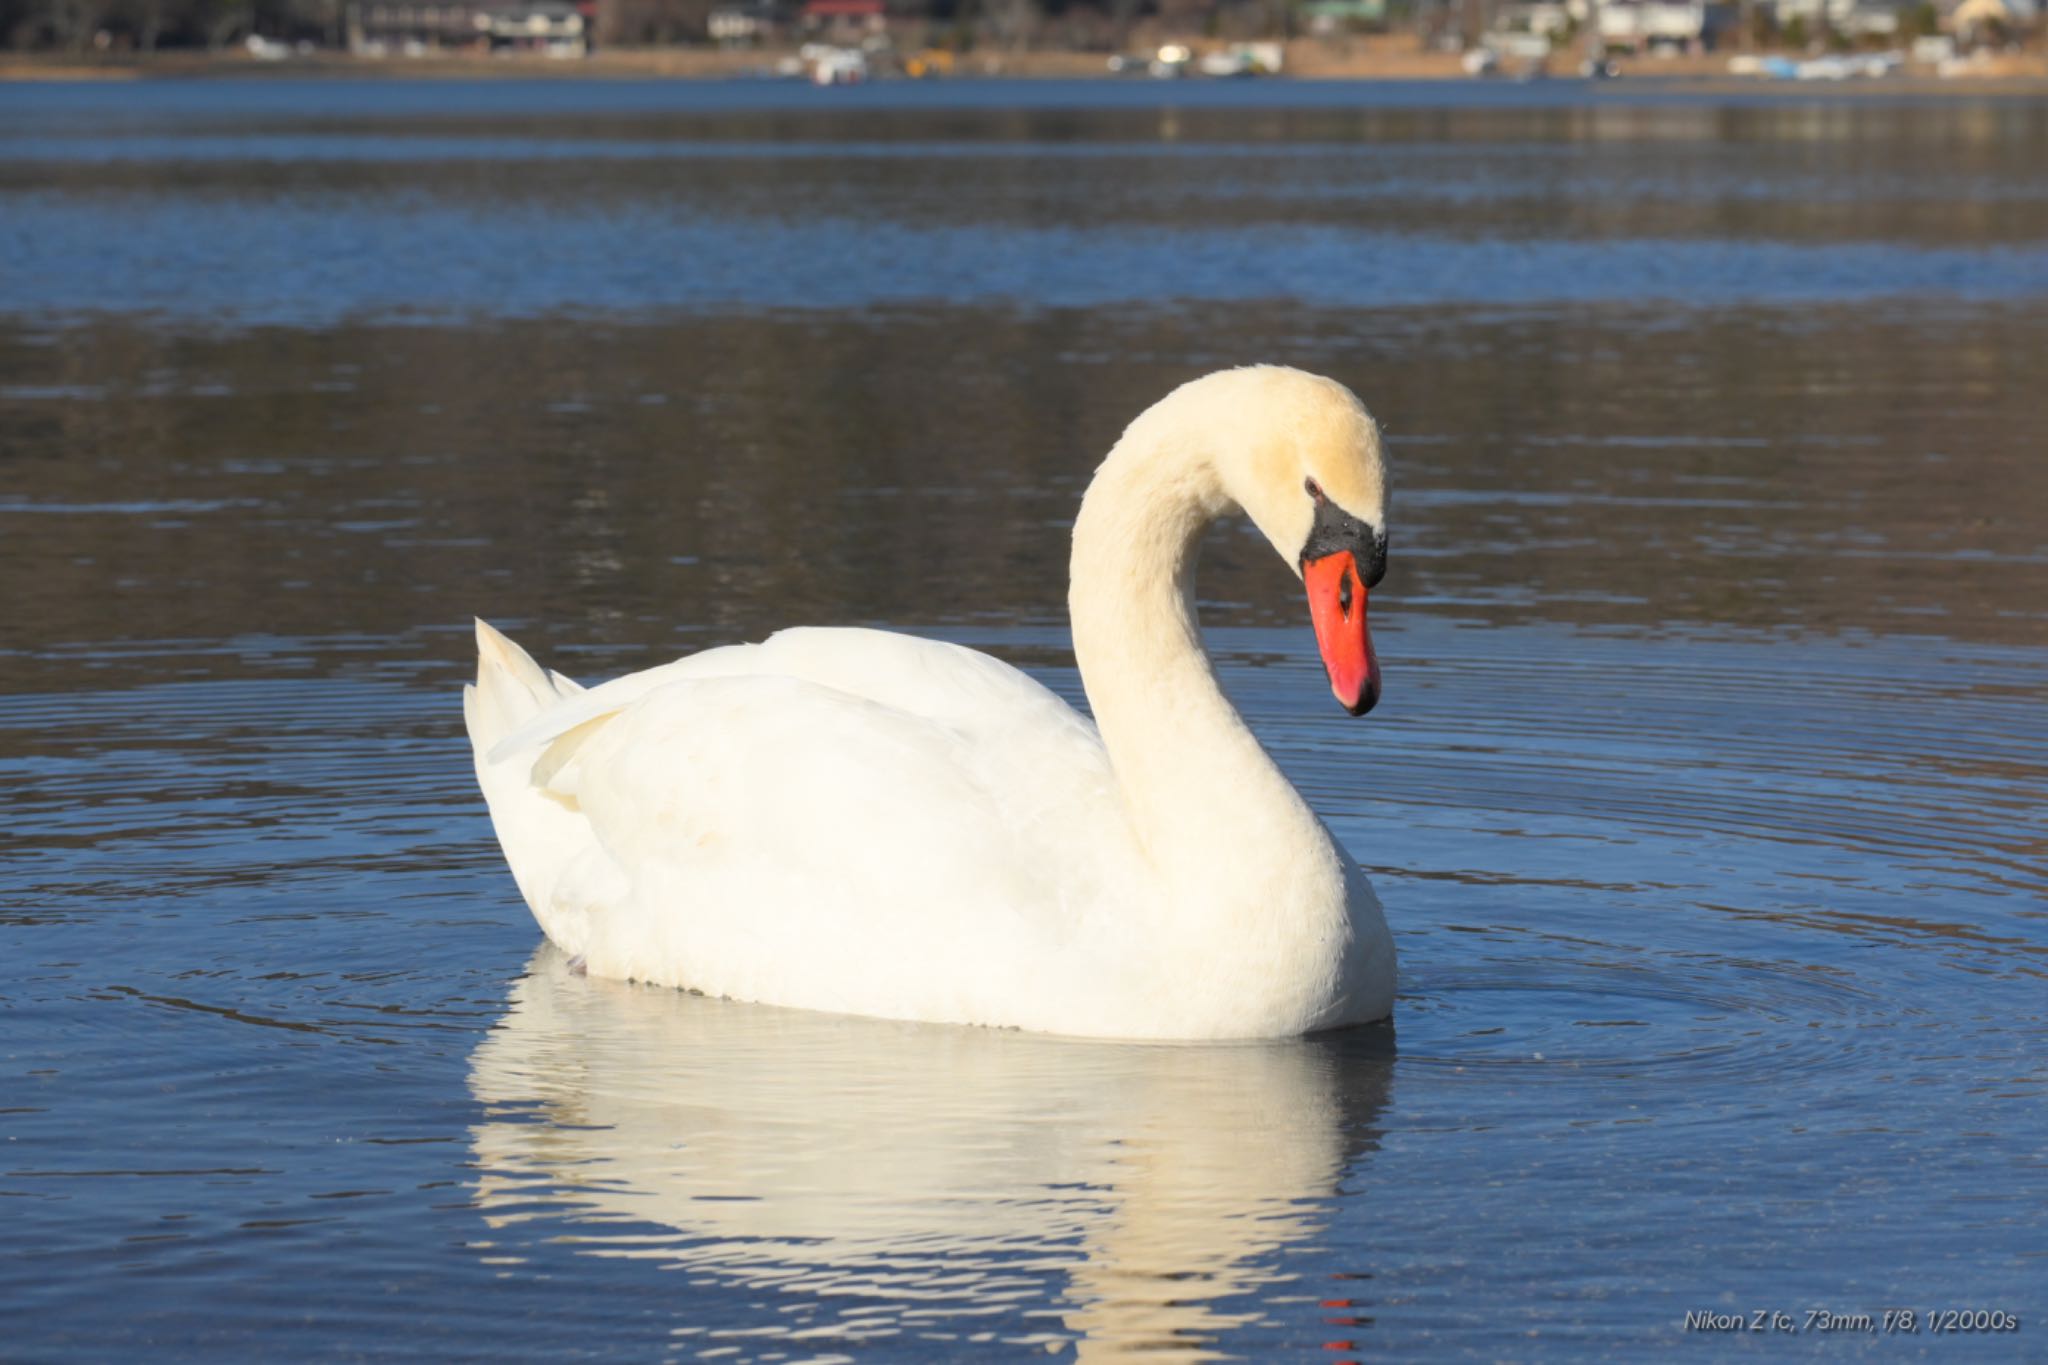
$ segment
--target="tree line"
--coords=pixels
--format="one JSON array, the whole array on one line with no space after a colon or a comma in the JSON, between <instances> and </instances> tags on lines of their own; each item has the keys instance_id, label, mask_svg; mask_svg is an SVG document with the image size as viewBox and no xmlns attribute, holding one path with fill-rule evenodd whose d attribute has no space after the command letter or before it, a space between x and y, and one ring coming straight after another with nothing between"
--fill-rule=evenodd
<instances>
[{"instance_id":1,"label":"tree line","mask_svg":"<svg viewBox=\"0 0 2048 1365\"><path fill-rule=\"evenodd\" d=\"M339 47L344 40L344 0L0 0L0 34L14 50L45 49L82 53L97 49L152 51L168 48L220 49L254 32L290 41L300 39Z\"/></svg>"},{"instance_id":2,"label":"tree line","mask_svg":"<svg viewBox=\"0 0 2048 1365\"><path fill-rule=\"evenodd\" d=\"M350 0L0 0L0 40L15 50L152 52L167 49L221 49L255 33L271 40L339 49L347 43ZM892 27L906 27L960 48L985 43L1008 48L1039 42L1082 47L1112 46L1142 21L1154 20L1167 32L1238 37L1289 36L1301 30L1296 0L921 0L889 0ZM657 44L708 41L710 11L728 2L753 7L761 0L600 0L594 30L600 43ZM1392 0L1387 17L1393 26L1476 0ZM784 11L799 9L802 0L781 0ZM424 5L434 0L393 0Z\"/></svg>"}]
</instances>

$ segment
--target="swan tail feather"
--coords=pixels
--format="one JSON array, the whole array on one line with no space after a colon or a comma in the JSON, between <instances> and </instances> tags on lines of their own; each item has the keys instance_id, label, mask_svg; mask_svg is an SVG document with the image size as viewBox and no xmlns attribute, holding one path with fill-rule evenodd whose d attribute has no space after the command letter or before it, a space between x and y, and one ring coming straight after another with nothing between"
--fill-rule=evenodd
<instances>
[{"instance_id":1,"label":"swan tail feather","mask_svg":"<svg viewBox=\"0 0 2048 1365\"><path fill-rule=\"evenodd\" d=\"M478 670L476 683L464 686L464 713L478 777L499 841L524 899L550 939L572 956L583 951L588 934L588 908L581 897L558 895L571 865L596 846L595 837L574 803L542 790L534 781L532 756L492 759L491 750L508 735L583 689L566 677L543 670L521 647L480 619L476 623Z\"/></svg>"}]
</instances>

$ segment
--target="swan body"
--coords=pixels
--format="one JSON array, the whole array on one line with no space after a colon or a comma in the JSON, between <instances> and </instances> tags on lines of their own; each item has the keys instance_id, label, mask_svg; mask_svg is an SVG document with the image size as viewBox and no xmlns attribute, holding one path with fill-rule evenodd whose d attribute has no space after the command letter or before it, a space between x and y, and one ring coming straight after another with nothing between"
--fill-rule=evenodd
<instances>
[{"instance_id":1,"label":"swan body","mask_svg":"<svg viewBox=\"0 0 2048 1365\"><path fill-rule=\"evenodd\" d=\"M1096 473L1075 526L1069 613L1093 723L1014 667L960 646L867 629L791 628L757 644L721 647L588 689L542 669L511 641L479 621L479 674L464 700L478 777L514 878L547 936L598 976L641 980L754 1002L884 1017L1122 1038L1209 1039L1287 1036L1386 1017L1395 987L1394 948L1373 891L1225 699L1201 646L1191 594L1199 533L1214 517L1242 508L1304 575L1333 690L1354 714L1373 704L1380 679L1365 627L1366 592L1384 560L1384 476L1376 428L1348 389L1299 371L1257 366L1192 381L1137 418Z\"/></svg>"}]
</instances>

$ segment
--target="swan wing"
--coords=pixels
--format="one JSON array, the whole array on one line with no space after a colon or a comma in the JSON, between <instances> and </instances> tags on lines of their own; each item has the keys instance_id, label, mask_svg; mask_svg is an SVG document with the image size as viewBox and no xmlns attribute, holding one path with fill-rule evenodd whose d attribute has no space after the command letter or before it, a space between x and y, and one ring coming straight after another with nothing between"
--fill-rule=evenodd
<instances>
[{"instance_id":1,"label":"swan wing","mask_svg":"<svg viewBox=\"0 0 2048 1365\"><path fill-rule=\"evenodd\" d=\"M717 678L779 676L797 678L972 731L990 723L1006 728L1035 724L1100 746L1094 727L1052 692L1020 670L984 653L951 643L864 628L805 627L780 631L761 643L723 646L585 689L556 673L564 697L496 740L488 754L492 763L545 747L568 732L624 708L671 682Z\"/></svg>"},{"instance_id":2,"label":"swan wing","mask_svg":"<svg viewBox=\"0 0 2048 1365\"><path fill-rule=\"evenodd\" d=\"M974 1021L984 999L1016 997L1018 974L1071 958L1100 923L1094 911L1134 850L1095 728L1042 685L1001 661L958 646L875 631L824 629L783 632L758 646L727 647L566 697L492 749L492 759L529 763L533 787L586 822L588 846L552 883L550 918L580 920L592 970L772 1003L908 1017Z\"/></svg>"}]
</instances>

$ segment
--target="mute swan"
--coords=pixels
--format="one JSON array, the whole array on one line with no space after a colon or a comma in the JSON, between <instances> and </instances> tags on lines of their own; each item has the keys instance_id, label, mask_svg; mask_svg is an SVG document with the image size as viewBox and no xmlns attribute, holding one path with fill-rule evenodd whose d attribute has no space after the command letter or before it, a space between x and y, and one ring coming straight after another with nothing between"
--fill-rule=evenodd
<instances>
[{"instance_id":1,"label":"mute swan","mask_svg":"<svg viewBox=\"0 0 2048 1365\"><path fill-rule=\"evenodd\" d=\"M1095 473L1074 525L1068 605L1093 724L1019 670L961 646L859 628L791 628L759 644L720 647L584 691L479 621L479 678L464 699L478 777L516 883L548 937L598 975L675 986L746 1001L883 1017L1131 1039L1215 1039L1289 1036L1388 1016L1395 988L1395 948L1371 887L1265 752L1220 689L1201 644L1193 597L1199 534L1212 519L1241 508L1305 580L1318 644L1337 700L1355 716L1377 701L1381 676L1366 624L1367 591L1385 571L1385 479L1376 426L1356 398L1336 382L1283 367L1246 367L1190 381L1137 417Z\"/></svg>"}]
</instances>

